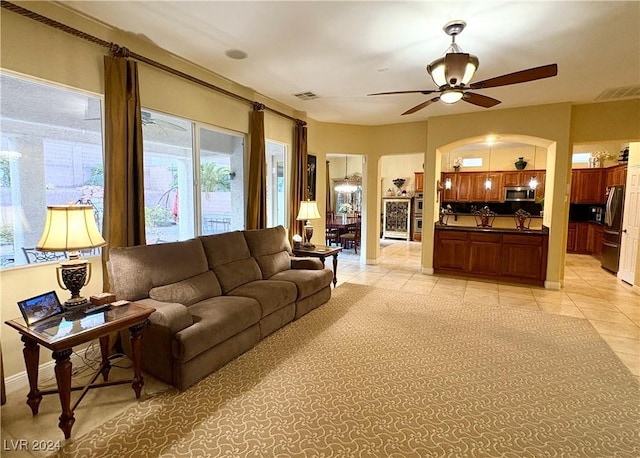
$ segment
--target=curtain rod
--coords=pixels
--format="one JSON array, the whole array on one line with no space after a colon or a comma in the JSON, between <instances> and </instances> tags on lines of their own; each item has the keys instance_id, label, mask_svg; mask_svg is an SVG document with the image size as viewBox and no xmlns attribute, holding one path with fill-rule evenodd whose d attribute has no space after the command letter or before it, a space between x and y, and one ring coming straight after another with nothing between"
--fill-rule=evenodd
<instances>
[{"instance_id":1,"label":"curtain rod","mask_svg":"<svg viewBox=\"0 0 640 458\"><path fill-rule=\"evenodd\" d=\"M205 81L131 51L130 50L115 43L106 41L54 20L41 15L10 2L2 0L0 6L5 9L77 37L108 49L113 54L120 57L131 58L174 75L205 87L237 100L241 101L253 107L259 106L266 110L292 121L299 125L306 126L306 122L244 97Z\"/></svg>"}]
</instances>

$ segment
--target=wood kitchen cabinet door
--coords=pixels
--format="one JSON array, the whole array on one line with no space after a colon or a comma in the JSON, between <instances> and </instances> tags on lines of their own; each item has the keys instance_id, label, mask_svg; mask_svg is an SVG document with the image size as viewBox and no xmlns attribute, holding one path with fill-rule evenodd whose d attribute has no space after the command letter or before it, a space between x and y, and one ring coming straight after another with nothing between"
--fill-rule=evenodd
<instances>
[{"instance_id":1,"label":"wood kitchen cabinet door","mask_svg":"<svg viewBox=\"0 0 640 458\"><path fill-rule=\"evenodd\" d=\"M476 202L486 202L486 196L485 183L487 176L487 174L479 172L481 173L469 173L471 176L471 182L469 194L469 201Z\"/></svg>"},{"instance_id":2,"label":"wood kitchen cabinet door","mask_svg":"<svg viewBox=\"0 0 640 458\"><path fill-rule=\"evenodd\" d=\"M423 192L424 184L424 173L422 172L414 172L415 180L415 192Z\"/></svg>"},{"instance_id":3,"label":"wood kitchen cabinet door","mask_svg":"<svg viewBox=\"0 0 640 458\"><path fill-rule=\"evenodd\" d=\"M593 223L588 223L587 238L587 249L589 253L598 255L602 254L603 238L604 229L602 225L597 224Z\"/></svg>"},{"instance_id":4,"label":"wood kitchen cabinet door","mask_svg":"<svg viewBox=\"0 0 640 458\"><path fill-rule=\"evenodd\" d=\"M576 223L569 222L568 225L567 242L567 246L566 251L569 252L575 252L576 250Z\"/></svg>"},{"instance_id":5,"label":"wood kitchen cabinet door","mask_svg":"<svg viewBox=\"0 0 640 458\"><path fill-rule=\"evenodd\" d=\"M511 171L502 173L503 177L503 186L522 186L523 172L519 171Z\"/></svg>"},{"instance_id":6,"label":"wood kitchen cabinet door","mask_svg":"<svg viewBox=\"0 0 640 458\"><path fill-rule=\"evenodd\" d=\"M485 195L485 201L490 202L500 202L504 201L504 192L503 177L503 173L499 172L492 172L487 175L491 179L492 185L491 190L486 190Z\"/></svg>"},{"instance_id":7,"label":"wood kitchen cabinet door","mask_svg":"<svg viewBox=\"0 0 640 458\"><path fill-rule=\"evenodd\" d=\"M578 204L605 204L605 199L606 169L595 168L593 169L578 169L572 171L571 190L570 202Z\"/></svg>"},{"instance_id":8,"label":"wood kitchen cabinet door","mask_svg":"<svg viewBox=\"0 0 640 458\"><path fill-rule=\"evenodd\" d=\"M443 231L437 230L435 233L434 256L434 267L442 269L450 269L463 271L467 271L468 259L468 253L467 234L464 232Z\"/></svg>"},{"instance_id":9,"label":"wood kitchen cabinet door","mask_svg":"<svg viewBox=\"0 0 640 458\"><path fill-rule=\"evenodd\" d=\"M544 198L545 194L545 188L546 172L544 171L535 171L533 175L536 179L538 184L536 188L536 193L535 195L537 200Z\"/></svg>"},{"instance_id":10,"label":"wood kitchen cabinet door","mask_svg":"<svg viewBox=\"0 0 640 458\"><path fill-rule=\"evenodd\" d=\"M473 173L459 173L457 176L457 189L456 200L460 202L467 202L471 201L472 181L472 176L476 174Z\"/></svg>"},{"instance_id":11,"label":"wood kitchen cabinet door","mask_svg":"<svg viewBox=\"0 0 640 458\"><path fill-rule=\"evenodd\" d=\"M546 238L542 236L529 236L505 234L503 237L501 264L501 274L504 276L544 280L546 275L546 250L547 252Z\"/></svg>"},{"instance_id":12,"label":"wood kitchen cabinet door","mask_svg":"<svg viewBox=\"0 0 640 458\"><path fill-rule=\"evenodd\" d=\"M469 258L468 271L478 274L483 274L496 275L500 273L502 244L502 234L469 233Z\"/></svg>"},{"instance_id":13,"label":"wood kitchen cabinet door","mask_svg":"<svg viewBox=\"0 0 640 458\"><path fill-rule=\"evenodd\" d=\"M443 187L442 196L442 202L454 202L458 200L457 196L458 186L458 173L443 172L441 176L441 186ZM447 179L449 179L451 183L450 189L446 188Z\"/></svg>"},{"instance_id":14,"label":"wood kitchen cabinet door","mask_svg":"<svg viewBox=\"0 0 640 458\"><path fill-rule=\"evenodd\" d=\"M606 186L622 185L626 185L627 165L625 164L612 167L606 169Z\"/></svg>"}]
</instances>

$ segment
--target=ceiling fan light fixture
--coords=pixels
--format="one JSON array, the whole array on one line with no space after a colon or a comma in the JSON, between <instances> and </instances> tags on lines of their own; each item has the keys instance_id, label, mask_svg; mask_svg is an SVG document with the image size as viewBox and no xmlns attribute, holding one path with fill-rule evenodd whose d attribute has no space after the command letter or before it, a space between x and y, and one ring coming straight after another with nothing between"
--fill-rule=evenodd
<instances>
[{"instance_id":1,"label":"ceiling fan light fixture","mask_svg":"<svg viewBox=\"0 0 640 458\"><path fill-rule=\"evenodd\" d=\"M478 67L479 63L478 58L473 55L469 55L469 60L466 65L465 72L461 82L463 85L467 85L473 77Z\"/></svg>"},{"instance_id":2,"label":"ceiling fan light fixture","mask_svg":"<svg viewBox=\"0 0 640 458\"><path fill-rule=\"evenodd\" d=\"M437 59L430 64L426 68L428 73L431 77L436 85L440 87L447 85L445 74L444 57L440 57L442 58Z\"/></svg>"},{"instance_id":3,"label":"ceiling fan light fixture","mask_svg":"<svg viewBox=\"0 0 640 458\"><path fill-rule=\"evenodd\" d=\"M450 104L456 103L458 101L463 98L463 92L459 90L448 90L443 92L440 96L440 100L445 103Z\"/></svg>"}]
</instances>

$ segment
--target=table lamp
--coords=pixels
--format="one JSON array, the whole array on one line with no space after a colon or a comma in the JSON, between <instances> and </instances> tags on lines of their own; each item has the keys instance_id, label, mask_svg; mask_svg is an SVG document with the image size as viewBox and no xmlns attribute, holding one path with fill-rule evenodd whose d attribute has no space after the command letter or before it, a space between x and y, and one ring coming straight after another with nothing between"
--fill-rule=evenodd
<instances>
[{"instance_id":1,"label":"table lamp","mask_svg":"<svg viewBox=\"0 0 640 458\"><path fill-rule=\"evenodd\" d=\"M313 234L313 227L310 222L310 220L315 219L320 219L321 217L317 206L317 202L308 200L309 201L301 201L298 215L296 219L299 220L305 220L304 229L304 240L303 247L308 248L314 248L314 245L310 242Z\"/></svg>"},{"instance_id":2,"label":"table lamp","mask_svg":"<svg viewBox=\"0 0 640 458\"><path fill-rule=\"evenodd\" d=\"M65 307L76 307L86 305L89 301L80 295L81 288L90 282L91 275L91 263L79 258L78 250L92 249L106 245L106 241L102 237L95 222L93 206L87 205L57 205L47 207L45 226L42 236L35 248L40 251L59 252L68 252L68 259L61 262L57 269L57 280L61 288L71 292L71 298L64 303Z\"/></svg>"}]
</instances>

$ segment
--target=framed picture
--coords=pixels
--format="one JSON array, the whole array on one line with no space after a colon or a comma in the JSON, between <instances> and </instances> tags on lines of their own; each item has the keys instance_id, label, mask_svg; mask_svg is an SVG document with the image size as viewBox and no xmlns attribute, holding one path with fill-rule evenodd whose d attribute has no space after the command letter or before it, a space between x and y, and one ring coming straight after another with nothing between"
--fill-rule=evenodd
<instances>
[{"instance_id":1,"label":"framed picture","mask_svg":"<svg viewBox=\"0 0 640 458\"><path fill-rule=\"evenodd\" d=\"M316 171L317 159L315 155L308 154L307 159L307 184L308 200L316 200Z\"/></svg>"}]
</instances>

